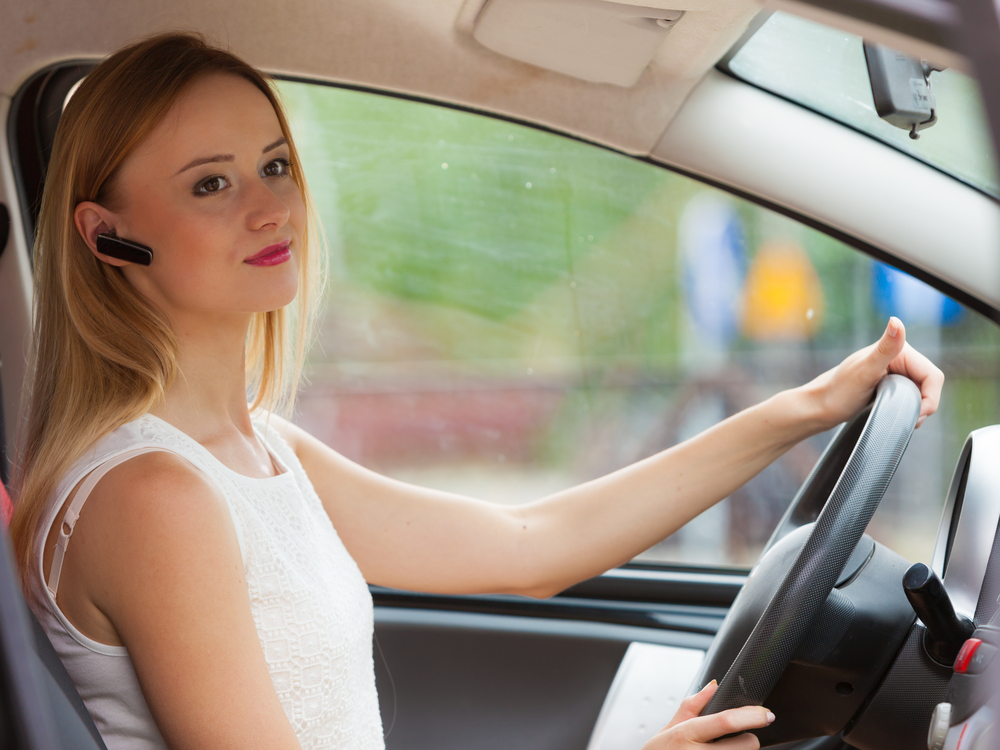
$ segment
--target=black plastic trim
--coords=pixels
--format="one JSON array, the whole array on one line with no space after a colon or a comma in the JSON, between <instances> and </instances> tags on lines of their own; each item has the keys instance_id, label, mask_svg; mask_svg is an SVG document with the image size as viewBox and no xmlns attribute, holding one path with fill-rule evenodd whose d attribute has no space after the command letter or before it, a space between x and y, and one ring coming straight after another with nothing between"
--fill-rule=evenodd
<instances>
[{"instance_id":1,"label":"black plastic trim","mask_svg":"<svg viewBox=\"0 0 1000 750\"><path fill-rule=\"evenodd\" d=\"M637 641L704 650L710 646L713 636L709 634L598 621L582 621L569 618L541 618L508 613L485 613L417 607L401 607L395 604L376 604L374 611L377 638L379 624L430 626L453 629L531 633L569 637L595 638L626 643Z\"/></svg>"},{"instance_id":2,"label":"black plastic trim","mask_svg":"<svg viewBox=\"0 0 1000 750\"><path fill-rule=\"evenodd\" d=\"M53 111L53 99L61 104L71 87L97 65L96 60L73 58L48 65L35 72L19 87L12 100L7 122L7 136L20 209L22 225L30 247L33 243L35 221L40 205L45 171L53 143L58 116Z\"/></svg>"},{"instance_id":3,"label":"black plastic trim","mask_svg":"<svg viewBox=\"0 0 1000 750\"><path fill-rule=\"evenodd\" d=\"M964 503L965 495L969 472L972 462L971 445L967 453L959 458L965 458L961 470L961 475L952 510L941 573L942 577L947 574L948 568L960 517Z\"/></svg>"},{"instance_id":4,"label":"black plastic trim","mask_svg":"<svg viewBox=\"0 0 1000 750\"><path fill-rule=\"evenodd\" d=\"M736 597L745 582L748 571L639 564L631 563L575 585L557 596L571 598L678 604L728 608Z\"/></svg>"},{"instance_id":5,"label":"black plastic trim","mask_svg":"<svg viewBox=\"0 0 1000 750\"><path fill-rule=\"evenodd\" d=\"M507 615L540 618L583 621L694 633L712 636L718 631L727 610L723 607L582 598L562 595L543 600L513 595L472 595L462 596L416 593L371 585L370 589L376 606L413 609L428 609L496 615Z\"/></svg>"},{"instance_id":6,"label":"black plastic trim","mask_svg":"<svg viewBox=\"0 0 1000 750\"><path fill-rule=\"evenodd\" d=\"M22 226L29 245L33 243L34 223L34 208L39 202L40 194L38 190L41 180L37 150L34 146L34 130L32 124L33 117L25 114L30 108L26 107L26 100L32 100L36 97L46 68L28 79L14 94L8 114L7 125L7 139Z\"/></svg>"}]
</instances>

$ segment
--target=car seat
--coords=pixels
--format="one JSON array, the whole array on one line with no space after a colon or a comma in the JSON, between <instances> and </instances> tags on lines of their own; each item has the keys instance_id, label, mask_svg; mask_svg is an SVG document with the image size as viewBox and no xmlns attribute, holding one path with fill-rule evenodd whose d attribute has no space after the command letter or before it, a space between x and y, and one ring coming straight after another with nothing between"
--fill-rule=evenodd
<instances>
[{"instance_id":1,"label":"car seat","mask_svg":"<svg viewBox=\"0 0 1000 750\"><path fill-rule=\"evenodd\" d=\"M16 750L108 750L66 670L43 630L23 599L9 549L5 521L0 536L0 747ZM10 507L10 499L5 487L0 482L0 507Z\"/></svg>"},{"instance_id":2,"label":"car seat","mask_svg":"<svg viewBox=\"0 0 1000 750\"><path fill-rule=\"evenodd\" d=\"M7 441L4 433L3 400L0 392L0 748L16 750L108 750L55 650L23 598L6 531L13 508L5 486L8 481ZM20 148L27 201L32 208L25 218L29 237L36 213L43 180L57 125L68 92L95 64L89 62L57 65L38 72L19 91L11 108L11 122L17 122L19 133L29 134L24 142L14 139ZM8 208L0 203L0 255L5 250L10 235L11 217Z\"/></svg>"}]
</instances>

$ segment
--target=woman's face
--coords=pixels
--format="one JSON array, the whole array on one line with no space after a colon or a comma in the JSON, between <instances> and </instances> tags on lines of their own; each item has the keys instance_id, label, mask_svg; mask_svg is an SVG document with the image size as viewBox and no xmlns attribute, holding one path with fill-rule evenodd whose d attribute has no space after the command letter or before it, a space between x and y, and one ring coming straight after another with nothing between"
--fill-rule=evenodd
<instances>
[{"instance_id":1,"label":"woman's face","mask_svg":"<svg viewBox=\"0 0 1000 750\"><path fill-rule=\"evenodd\" d=\"M289 151L271 103L252 83L233 75L212 75L193 84L172 107L162 122L124 163L115 187L120 208L105 213L96 231L114 228L119 236L150 246L154 254L151 266L123 265L123 271L131 283L176 321L192 315L201 320L221 314L263 312L289 304L296 294L305 218L304 202L289 169ZM81 223L81 208L77 208L77 224Z\"/></svg>"}]
</instances>

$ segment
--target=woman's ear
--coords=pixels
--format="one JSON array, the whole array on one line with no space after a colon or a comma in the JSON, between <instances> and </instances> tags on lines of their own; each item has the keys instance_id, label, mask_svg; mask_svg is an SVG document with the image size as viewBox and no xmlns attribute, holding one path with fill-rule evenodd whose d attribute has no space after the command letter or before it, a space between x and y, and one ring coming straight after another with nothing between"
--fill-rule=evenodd
<instances>
[{"instance_id":1,"label":"woman's ear","mask_svg":"<svg viewBox=\"0 0 1000 750\"><path fill-rule=\"evenodd\" d=\"M77 205L74 211L74 221L77 229L87 245L97 258L102 261L118 267L126 266L129 262L101 254L97 249L97 235L102 233L113 232L118 219L115 214L96 203L91 201L84 201Z\"/></svg>"}]
</instances>

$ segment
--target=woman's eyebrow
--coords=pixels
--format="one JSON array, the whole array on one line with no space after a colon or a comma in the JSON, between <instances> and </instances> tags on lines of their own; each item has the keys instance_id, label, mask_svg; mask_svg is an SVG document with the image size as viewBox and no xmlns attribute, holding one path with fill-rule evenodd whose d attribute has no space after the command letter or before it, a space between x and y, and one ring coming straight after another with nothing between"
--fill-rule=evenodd
<instances>
[{"instance_id":1,"label":"woman's eyebrow","mask_svg":"<svg viewBox=\"0 0 1000 750\"><path fill-rule=\"evenodd\" d=\"M203 164L221 162L231 162L235 160L235 156L232 154L222 154L213 156L197 158L180 169L174 176L176 176L192 168Z\"/></svg>"},{"instance_id":2,"label":"woman's eyebrow","mask_svg":"<svg viewBox=\"0 0 1000 750\"><path fill-rule=\"evenodd\" d=\"M234 154L220 154L208 157L203 157L193 160L178 171L175 175L176 176L194 167L209 163L227 162L231 162L235 160ZM287 139L283 137L268 145L262 151L263 155L287 143Z\"/></svg>"},{"instance_id":3,"label":"woman's eyebrow","mask_svg":"<svg viewBox=\"0 0 1000 750\"><path fill-rule=\"evenodd\" d=\"M263 149L262 154L265 154L287 143L287 140L284 136L273 143L267 146Z\"/></svg>"}]
</instances>

